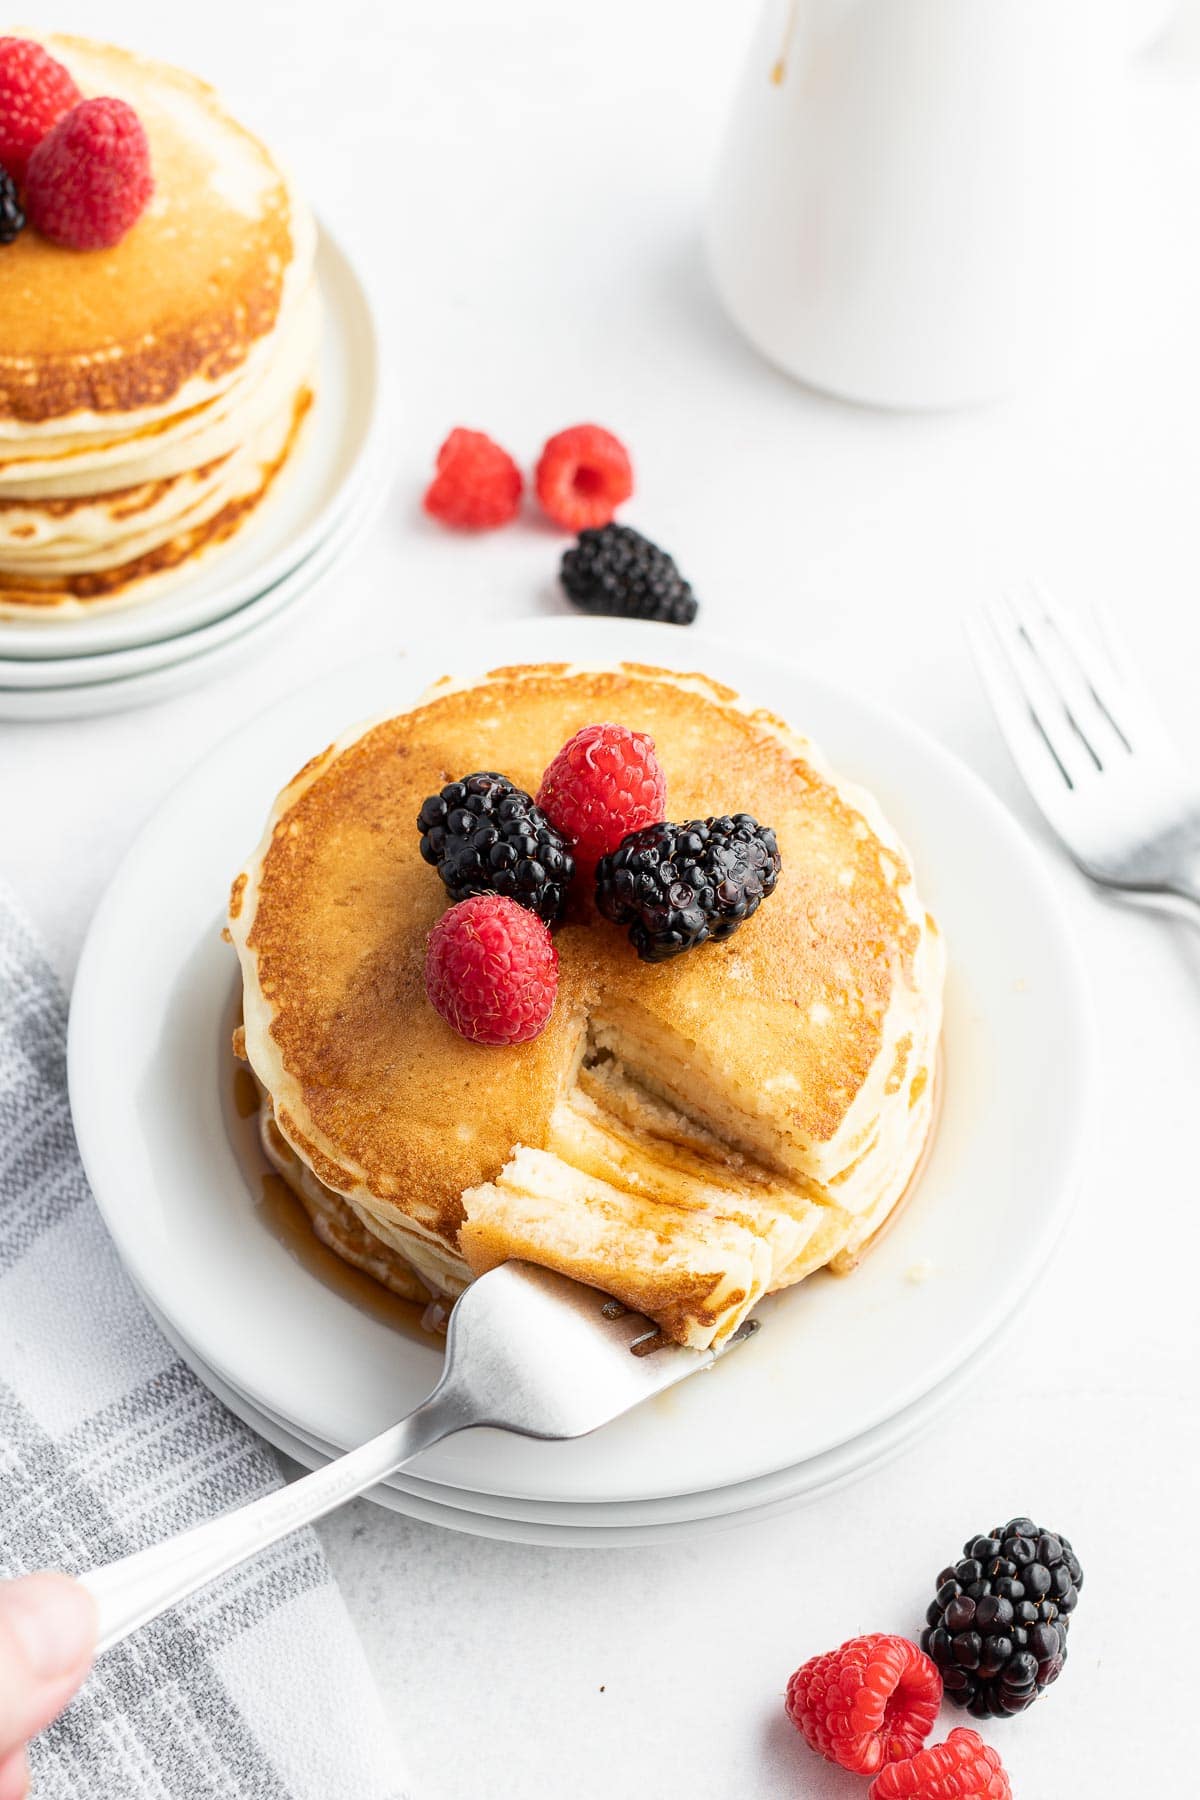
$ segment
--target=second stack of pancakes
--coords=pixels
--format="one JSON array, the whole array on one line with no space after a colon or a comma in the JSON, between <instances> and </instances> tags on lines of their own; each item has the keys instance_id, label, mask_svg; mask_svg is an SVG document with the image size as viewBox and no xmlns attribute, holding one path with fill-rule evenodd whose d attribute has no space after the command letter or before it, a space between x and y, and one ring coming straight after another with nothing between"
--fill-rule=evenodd
<instances>
[{"instance_id":1,"label":"second stack of pancakes","mask_svg":"<svg viewBox=\"0 0 1200 1800\"><path fill-rule=\"evenodd\" d=\"M209 87L189 75L118 49L67 36L42 40L87 94L115 95L133 104L148 134L155 177L155 198L130 234L111 250L81 253L55 246L29 228L5 252L0 299L0 617L70 618L148 598L207 563L255 514L294 453L311 406L319 320L314 275L315 228L307 209L263 145L222 111Z\"/></svg>"}]
</instances>

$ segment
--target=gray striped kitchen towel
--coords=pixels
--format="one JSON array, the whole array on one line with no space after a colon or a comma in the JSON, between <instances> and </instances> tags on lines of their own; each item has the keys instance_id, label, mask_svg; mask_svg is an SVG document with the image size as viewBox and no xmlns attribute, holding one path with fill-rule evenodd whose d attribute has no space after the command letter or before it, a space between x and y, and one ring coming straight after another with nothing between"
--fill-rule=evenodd
<instances>
[{"instance_id":1,"label":"gray striped kitchen towel","mask_svg":"<svg viewBox=\"0 0 1200 1800\"><path fill-rule=\"evenodd\" d=\"M116 1258L88 1189L73 1138L65 1082L65 999L7 892L0 886L0 1575L54 1568L77 1572L164 1537L279 1484L274 1455L197 1381L150 1321ZM294 1535L100 1658L82 1694L32 1748L35 1800L399 1800L403 1790L387 1725L356 1636L314 1533Z\"/></svg>"}]
</instances>

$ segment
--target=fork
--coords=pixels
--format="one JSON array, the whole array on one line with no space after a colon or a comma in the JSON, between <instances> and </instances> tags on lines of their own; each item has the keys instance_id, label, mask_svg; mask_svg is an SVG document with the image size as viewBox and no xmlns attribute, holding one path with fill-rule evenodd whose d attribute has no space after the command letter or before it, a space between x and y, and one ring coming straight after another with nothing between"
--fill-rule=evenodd
<instances>
[{"instance_id":1,"label":"fork","mask_svg":"<svg viewBox=\"0 0 1200 1800\"><path fill-rule=\"evenodd\" d=\"M1115 643L1102 648L1039 586L986 608L981 618L968 622L968 635L983 684L1011 754L1035 801L1078 865L1096 882L1138 897L1175 895L1200 908L1200 784L1190 778L1158 721L1155 710Z\"/></svg>"},{"instance_id":2,"label":"fork","mask_svg":"<svg viewBox=\"0 0 1200 1800\"><path fill-rule=\"evenodd\" d=\"M376 1485L429 1446L468 1427L488 1425L533 1438L564 1439L583 1436L705 1367L756 1332L758 1321L746 1320L718 1350L694 1350L664 1341L656 1325L600 1292L544 1268L512 1260L470 1284L451 1312L442 1378L425 1402L381 1434L322 1468L253 1502L81 1576L99 1605L97 1655L255 1553Z\"/></svg>"}]
</instances>

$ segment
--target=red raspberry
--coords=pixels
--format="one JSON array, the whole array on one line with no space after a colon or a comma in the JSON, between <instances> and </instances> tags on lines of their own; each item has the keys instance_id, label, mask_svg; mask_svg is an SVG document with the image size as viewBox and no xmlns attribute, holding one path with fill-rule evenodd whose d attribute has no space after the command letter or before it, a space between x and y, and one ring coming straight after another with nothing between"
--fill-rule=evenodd
<instances>
[{"instance_id":1,"label":"red raspberry","mask_svg":"<svg viewBox=\"0 0 1200 1800\"><path fill-rule=\"evenodd\" d=\"M872 1774L888 1763L915 1755L932 1729L942 1696L942 1679L930 1658L904 1637L875 1634L850 1640L837 1650L811 1659L790 1677L785 1705L789 1717L811 1746L828 1760L858 1774Z\"/></svg>"},{"instance_id":2,"label":"red raspberry","mask_svg":"<svg viewBox=\"0 0 1200 1800\"><path fill-rule=\"evenodd\" d=\"M483 1045L511 1045L525 1042L539 1035L551 1014L557 989L558 957L548 929L536 915L509 898L489 893L473 896L450 907L435 924L429 936L425 967L426 992L436 1011L464 1037Z\"/></svg>"},{"instance_id":3,"label":"red raspberry","mask_svg":"<svg viewBox=\"0 0 1200 1800\"><path fill-rule=\"evenodd\" d=\"M0 38L0 164L19 187L23 183L30 155L52 126L79 102L82 96L67 69L38 44L28 39L6 36Z\"/></svg>"},{"instance_id":4,"label":"red raspberry","mask_svg":"<svg viewBox=\"0 0 1200 1800\"><path fill-rule=\"evenodd\" d=\"M524 484L520 470L510 455L483 433L457 427L450 433L437 454L435 478L424 495L424 510L447 525L469 529L489 529L506 523L517 513Z\"/></svg>"},{"instance_id":5,"label":"red raspberry","mask_svg":"<svg viewBox=\"0 0 1200 1800\"><path fill-rule=\"evenodd\" d=\"M83 101L56 123L35 149L29 161L26 208L30 224L55 243L76 250L105 249L118 243L138 220L154 191L148 140L137 113L123 100L104 97Z\"/></svg>"},{"instance_id":6,"label":"red raspberry","mask_svg":"<svg viewBox=\"0 0 1200 1800\"><path fill-rule=\"evenodd\" d=\"M535 479L538 498L545 511L558 524L572 532L605 526L612 520L617 509L633 493L633 472L628 454L618 439L605 429L592 424L583 424L563 430L547 441L537 466Z\"/></svg>"},{"instance_id":7,"label":"red raspberry","mask_svg":"<svg viewBox=\"0 0 1200 1800\"><path fill-rule=\"evenodd\" d=\"M544 773L535 802L572 845L578 868L590 879L601 856L617 848L627 834L665 819L666 782L650 736L618 724L604 723L585 726L563 746Z\"/></svg>"},{"instance_id":8,"label":"red raspberry","mask_svg":"<svg viewBox=\"0 0 1200 1800\"><path fill-rule=\"evenodd\" d=\"M986 1745L974 1730L961 1727L952 1730L946 1742L920 1751L909 1760L890 1763L871 1784L867 1800L1012 1800L1012 1790L998 1752Z\"/></svg>"}]
</instances>

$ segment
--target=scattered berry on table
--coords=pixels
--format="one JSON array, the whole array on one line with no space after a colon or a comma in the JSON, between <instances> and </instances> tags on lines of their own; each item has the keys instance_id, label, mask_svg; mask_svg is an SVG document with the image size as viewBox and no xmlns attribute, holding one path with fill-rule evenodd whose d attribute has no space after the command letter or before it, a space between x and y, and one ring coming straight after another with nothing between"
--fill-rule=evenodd
<instances>
[{"instance_id":1,"label":"scattered berry on table","mask_svg":"<svg viewBox=\"0 0 1200 1800\"><path fill-rule=\"evenodd\" d=\"M563 554L559 580L569 599L583 611L684 625L692 623L699 607L690 585L681 575L672 557L632 528L611 523L598 530L582 530L575 545Z\"/></svg>"},{"instance_id":2,"label":"scattered berry on table","mask_svg":"<svg viewBox=\"0 0 1200 1800\"><path fill-rule=\"evenodd\" d=\"M424 496L425 511L445 524L462 529L493 529L511 520L518 511L524 484L520 470L510 454L483 433L459 427L450 432L437 454L435 476Z\"/></svg>"},{"instance_id":3,"label":"scattered berry on table","mask_svg":"<svg viewBox=\"0 0 1200 1800\"><path fill-rule=\"evenodd\" d=\"M20 206L16 185L4 167L0 164L0 246L12 243L25 225L25 216Z\"/></svg>"},{"instance_id":4,"label":"scattered berry on table","mask_svg":"<svg viewBox=\"0 0 1200 1800\"><path fill-rule=\"evenodd\" d=\"M664 819L666 781L654 750L653 737L620 724L598 723L581 728L559 751L545 771L536 799L539 806L572 847L578 869L589 881L601 856L616 849L627 835Z\"/></svg>"},{"instance_id":5,"label":"scattered berry on table","mask_svg":"<svg viewBox=\"0 0 1200 1800\"><path fill-rule=\"evenodd\" d=\"M1058 1677L1066 1657L1068 1629L1084 1574L1068 1540L1021 1516L985 1535L967 1540L962 1558L939 1575L935 1599L928 1608L921 1643L942 1672L947 1698L978 1717L1002 1717L1023 1711Z\"/></svg>"},{"instance_id":6,"label":"scattered berry on table","mask_svg":"<svg viewBox=\"0 0 1200 1800\"><path fill-rule=\"evenodd\" d=\"M531 1040L541 1032L550 1017L557 989L558 955L546 926L531 912L509 899L492 893L473 896L449 908L431 929L426 950L425 977L427 996L435 1009L461 1036L481 1045L515 1045Z\"/></svg>"},{"instance_id":7,"label":"scattered berry on table","mask_svg":"<svg viewBox=\"0 0 1200 1800\"><path fill-rule=\"evenodd\" d=\"M959 1727L952 1730L946 1742L920 1750L908 1760L889 1763L877 1776L868 1791L868 1800L1012 1800L1012 1790L998 1753L969 1728Z\"/></svg>"},{"instance_id":8,"label":"scattered berry on table","mask_svg":"<svg viewBox=\"0 0 1200 1800\"><path fill-rule=\"evenodd\" d=\"M870 1775L889 1763L914 1755L924 1743L937 1716L943 1684L932 1662L904 1637L874 1634L850 1640L837 1650L812 1658L793 1674L787 1686L786 1713L811 1747L831 1762L858 1774Z\"/></svg>"},{"instance_id":9,"label":"scattered berry on table","mask_svg":"<svg viewBox=\"0 0 1200 1800\"><path fill-rule=\"evenodd\" d=\"M56 123L31 154L26 181L26 211L30 223L47 238L64 247L79 250L111 248L125 236L144 211L154 190L149 144L137 113L123 100L103 97L83 101Z\"/></svg>"},{"instance_id":10,"label":"scattered berry on table","mask_svg":"<svg viewBox=\"0 0 1200 1800\"><path fill-rule=\"evenodd\" d=\"M633 493L633 471L626 449L614 435L595 424L581 424L561 431L549 439L542 452L535 474L536 493L544 510L559 525L572 532L609 524L618 508Z\"/></svg>"},{"instance_id":11,"label":"scattered berry on table","mask_svg":"<svg viewBox=\"0 0 1200 1800\"><path fill-rule=\"evenodd\" d=\"M24 182L30 155L52 127L83 98L68 70L35 41L6 35L0 38L0 162L18 187Z\"/></svg>"},{"instance_id":12,"label":"scattered berry on table","mask_svg":"<svg viewBox=\"0 0 1200 1800\"><path fill-rule=\"evenodd\" d=\"M484 893L500 894L536 914L547 925L555 924L562 914L576 865L563 837L531 797L501 774L480 771L453 782L423 802L417 821L422 858L436 868L453 900Z\"/></svg>"},{"instance_id":13,"label":"scattered berry on table","mask_svg":"<svg viewBox=\"0 0 1200 1800\"><path fill-rule=\"evenodd\" d=\"M596 875L596 905L603 916L629 928L629 937L642 961L660 962L709 941L726 941L775 889L782 864L774 832L745 813L673 824L664 821L628 835L616 851L601 858Z\"/></svg>"}]
</instances>

